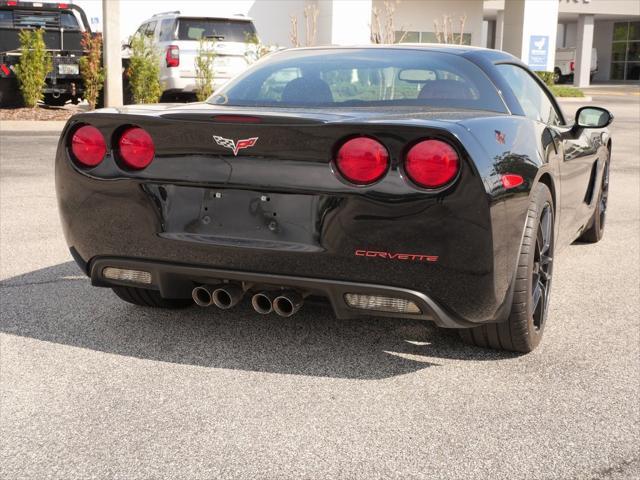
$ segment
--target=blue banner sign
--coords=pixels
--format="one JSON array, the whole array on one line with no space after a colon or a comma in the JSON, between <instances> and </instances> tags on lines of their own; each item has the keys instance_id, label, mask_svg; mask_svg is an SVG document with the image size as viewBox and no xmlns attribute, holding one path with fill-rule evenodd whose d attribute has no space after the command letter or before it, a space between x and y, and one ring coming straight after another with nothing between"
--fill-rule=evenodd
<instances>
[{"instance_id":1,"label":"blue banner sign","mask_svg":"<svg viewBox=\"0 0 640 480\"><path fill-rule=\"evenodd\" d=\"M529 53L529 59L528 64L530 68L546 70L549 50L549 37L547 36L532 35L530 38Z\"/></svg>"}]
</instances>

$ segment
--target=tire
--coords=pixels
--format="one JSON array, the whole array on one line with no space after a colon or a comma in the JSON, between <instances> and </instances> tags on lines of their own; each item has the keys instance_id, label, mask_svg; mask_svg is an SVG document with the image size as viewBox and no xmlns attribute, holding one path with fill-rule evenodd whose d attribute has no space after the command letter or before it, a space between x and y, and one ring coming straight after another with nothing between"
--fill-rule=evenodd
<instances>
[{"instance_id":1,"label":"tire","mask_svg":"<svg viewBox=\"0 0 640 480\"><path fill-rule=\"evenodd\" d=\"M563 77L560 69L555 67L553 77L553 82L554 84L558 84L562 83Z\"/></svg>"},{"instance_id":2,"label":"tire","mask_svg":"<svg viewBox=\"0 0 640 480\"><path fill-rule=\"evenodd\" d=\"M57 98L56 98L51 94L45 94L44 97L44 103L49 106L64 106L66 103L70 98L70 97L66 95L62 95Z\"/></svg>"},{"instance_id":3,"label":"tire","mask_svg":"<svg viewBox=\"0 0 640 480\"><path fill-rule=\"evenodd\" d=\"M12 78L2 78L0 81L0 108L16 108L24 106L22 97L16 80Z\"/></svg>"},{"instance_id":4,"label":"tire","mask_svg":"<svg viewBox=\"0 0 640 480\"><path fill-rule=\"evenodd\" d=\"M193 305L192 299L166 299L160 296L159 291L130 287L119 286L111 288L118 297L126 302L139 306L156 308L173 309L185 308Z\"/></svg>"},{"instance_id":5,"label":"tire","mask_svg":"<svg viewBox=\"0 0 640 480\"><path fill-rule=\"evenodd\" d=\"M609 168L610 164L609 155L605 163L601 184L596 207L593 215L588 224L589 226L582 234L577 241L588 243L597 243L602 239L604 232L608 200L609 180Z\"/></svg>"},{"instance_id":6,"label":"tire","mask_svg":"<svg viewBox=\"0 0 640 480\"><path fill-rule=\"evenodd\" d=\"M537 184L534 189L527 216L527 221L517 267L511 311L507 321L500 323L493 323L459 331L462 340L467 344L495 349L526 353L530 352L538 346L542 338L547 316L553 266L554 241L554 213L551 193L545 184Z\"/></svg>"}]
</instances>

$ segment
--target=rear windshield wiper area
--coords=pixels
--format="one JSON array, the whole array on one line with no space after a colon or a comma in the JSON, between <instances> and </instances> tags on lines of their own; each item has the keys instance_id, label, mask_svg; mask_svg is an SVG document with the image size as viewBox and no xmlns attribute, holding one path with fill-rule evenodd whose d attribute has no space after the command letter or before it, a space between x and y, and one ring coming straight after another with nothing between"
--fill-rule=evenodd
<instances>
[{"instance_id":1,"label":"rear windshield wiper area","mask_svg":"<svg viewBox=\"0 0 640 480\"><path fill-rule=\"evenodd\" d=\"M60 28L60 16L59 12L39 11L26 11L14 10L14 27L31 27L54 28Z\"/></svg>"},{"instance_id":2,"label":"rear windshield wiper area","mask_svg":"<svg viewBox=\"0 0 640 480\"><path fill-rule=\"evenodd\" d=\"M41 28L55 30L62 28L68 31L81 31L80 27L76 18L71 12L59 11L35 10L13 10L13 24L14 28Z\"/></svg>"}]
</instances>

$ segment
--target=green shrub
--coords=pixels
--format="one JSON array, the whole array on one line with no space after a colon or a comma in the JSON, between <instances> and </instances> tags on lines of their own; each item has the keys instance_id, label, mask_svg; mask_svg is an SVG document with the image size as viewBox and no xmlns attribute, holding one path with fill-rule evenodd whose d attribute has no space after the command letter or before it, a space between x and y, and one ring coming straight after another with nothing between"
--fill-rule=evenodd
<instances>
[{"instance_id":1,"label":"green shrub","mask_svg":"<svg viewBox=\"0 0 640 480\"><path fill-rule=\"evenodd\" d=\"M212 95L213 91L213 84L215 76L214 66L215 52L213 42L205 38L201 38L197 55L195 59L196 89L196 96L199 101L204 101Z\"/></svg>"},{"instance_id":2,"label":"green shrub","mask_svg":"<svg viewBox=\"0 0 640 480\"><path fill-rule=\"evenodd\" d=\"M38 102L42 100L44 95L42 90L45 83L46 77L52 68L52 63L50 55L46 52L46 47L43 36L44 30L39 29L35 30L23 30L19 32L20 50L21 56L19 62L15 67L15 72L26 107L36 108Z\"/></svg>"},{"instance_id":3,"label":"green shrub","mask_svg":"<svg viewBox=\"0 0 640 480\"><path fill-rule=\"evenodd\" d=\"M547 86L553 86L554 84L553 79L554 75L553 72L541 71L534 72L538 75Z\"/></svg>"},{"instance_id":4,"label":"green shrub","mask_svg":"<svg viewBox=\"0 0 640 480\"><path fill-rule=\"evenodd\" d=\"M557 97L584 97L583 91L577 88L566 86L559 86L555 85L550 87L553 94Z\"/></svg>"},{"instance_id":5,"label":"green shrub","mask_svg":"<svg viewBox=\"0 0 640 480\"><path fill-rule=\"evenodd\" d=\"M159 56L152 47L149 41L146 37L139 35L134 35L131 40L131 54L129 67L127 72L129 79L133 98L135 103L157 103L162 93L159 78L160 73Z\"/></svg>"},{"instance_id":6,"label":"green shrub","mask_svg":"<svg viewBox=\"0 0 640 480\"><path fill-rule=\"evenodd\" d=\"M91 109L94 109L101 90L103 89L105 76L102 66L102 38L101 34L97 34L93 35L88 32L84 32L81 44L87 55L80 58L80 72L82 76L85 90L84 97L87 101Z\"/></svg>"}]
</instances>

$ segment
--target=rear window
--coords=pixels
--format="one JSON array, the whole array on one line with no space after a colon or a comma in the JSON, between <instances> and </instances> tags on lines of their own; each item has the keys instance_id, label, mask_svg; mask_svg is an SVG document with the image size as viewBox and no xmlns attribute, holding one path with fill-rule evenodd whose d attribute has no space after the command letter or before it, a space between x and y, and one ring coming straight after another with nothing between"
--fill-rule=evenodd
<instances>
[{"instance_id":1,"label":"rear window","mask_svg":"<svg viewBox=\"0 0 640 480\"><path fill-rule=\"evenodd\" d=\"M13 25L13 16L12 11L8 10L0 10L0 27L12 27Z\"/></svg>"},{"instance_id":2,"label":"rear window","mask_svg":"<svg viewBox=\"0 0 640 480\"><path fill-rule=\"evenodd\" d=\"M54 28L59 27L60 19L59 12L19 10L14 10L14 27L31 27L35 28L39 27L46 28Z\"/></svg>"},{"instance_id":3,"label":"rear window","mask_svg":"<svg viewBox=\"0 0 640 480\"><path fill-rule=\"evenodd\" d=\"M65 30L80 31L81 29L78 20L72 12L56 10L55 11L39 10L17 10L13 11L4 10L0 10L0 26L9 27L13 26L17 28L36 28L55 29L64 28Z\"/></svg>"},{"instance_id":4,"label":"rear window","mask_svg":"<svg viewBox=\"0 0 640 480\"><path fill-rule=\"evenodd\" d=\"M256 35L255 28L251 22L220 19L210 19L180 18L178 28L178 40L194 40L198 41L203 38L209 38L229 42L252 42Z\"/></svg>"},{"instance_id":5,"label":"rear window","mask_svg":"<svg viewBox=\"0 0 640 480\"><path fill-rule=\"evenodd\" d=\"M61 26L66 30L70 30L79 31L80 27L79 23L75 16L70 12L61 12L60 22Z\"/></svg>"},{"instance_id":6,"label":"rear window","mask_svg":"<svg viewBox=\"0 0 640 480\"><path fill-rule=\"evenodd\" d=\"M505 107L494 85L476 65L458 55L440 52L387 48L365 49L299 50L276 54L261 62L231 82L209 99L209 103L242 106L260 106L293 107L312 106L325 107L348 106L429 106L487 110L505 112Z\"/></svg>"}]
</instances>

